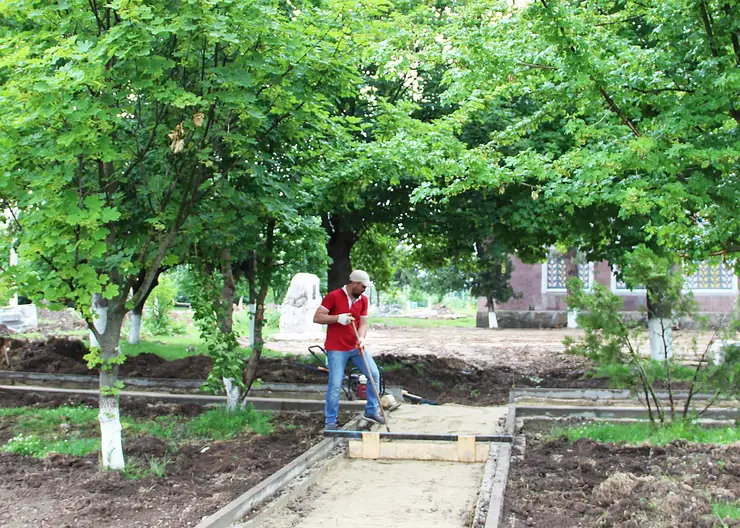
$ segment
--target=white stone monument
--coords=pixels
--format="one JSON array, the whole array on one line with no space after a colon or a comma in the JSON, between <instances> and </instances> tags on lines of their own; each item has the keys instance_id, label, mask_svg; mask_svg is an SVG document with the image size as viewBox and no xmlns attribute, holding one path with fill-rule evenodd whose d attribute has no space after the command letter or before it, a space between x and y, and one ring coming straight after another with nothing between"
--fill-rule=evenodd
<instances>
[{"instance_id":1,"label":"white stone monument","mask_svg":"<svg viewBox=\"0 0 740 528\"><path fill-rule=\"evenodd\" d=\"M322 326L313 322L313 317L322 300L319 278L315 275L307 273L298 273L293 278L281 308L280 325L280 332L273 338L281 340L323 339L325 330Z\"/></svg>"},{"instance_id":2,"label":"white stone monument","mask_svg":"<svg viewBox=\"0 0 740 528\"><path fill-rule=\"evenodd\" d=\"M0 324L4 325L14 332L26 332L34 330L38 328L37 307L33 304L18 305L18 295L16 292L9 301L8 307L0 307ZM18 256L13 247L10 247L9 266L15 266L18 264ZM11 215L10 210L6 210L4 214L9 219Z\"/></svg>"}]
</instances>

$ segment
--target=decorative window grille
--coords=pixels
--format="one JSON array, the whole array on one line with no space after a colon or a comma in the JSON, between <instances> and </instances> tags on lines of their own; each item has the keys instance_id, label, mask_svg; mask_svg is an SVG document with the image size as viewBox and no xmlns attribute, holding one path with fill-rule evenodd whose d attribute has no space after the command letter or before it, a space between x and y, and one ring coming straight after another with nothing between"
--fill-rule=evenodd
<instances>
[{"instance_id":1,"label":"decorative window grille","mask_svg":"<svg viewBox=\"0 0 740 528\"><path fill-rule=\"evenodd\" d=\"M549 255L547 265L547 279L546 286L548 290L567 290L567 271L566 273L567 261L566 256L552 252ZM589 263L578 264L578 276L586 289L591 289L591 267Z\"/></svg>"},{"instance_id":2,"label":"decorative window grille","mask_svg":"<svg viewBox=\"0 0 740 528\"><path fill-rule=\"evenodd\" d=\"M578 264L578 274L579 278L583 284L586 289L591 289L592 285L591 284L591 263L585 263L583 264Z\"/></svg>"},{"instance_id":3,"label":"decorative window grille","mask_svg":"<svg viewBox=\"0 0 740 528\"><path fill-rule=\"evenodd\" d=\"M700 262L696 272L686 278L686 287L692 290L733 290L734 270L732 266L722 262L718 264L710 264L706 262Z\"/></svg>"},{"instance_id":4,"label":"decorative window grille","mask_svg":"<svg viewBox=\"0 0 740 528\"><path fill-rule=\"evenodd\" d=\"M548 258L547 267L547 289L566 289L566 283L567 279L566 270L566 256L551 252Z\"/></svg>"}]
</instances>

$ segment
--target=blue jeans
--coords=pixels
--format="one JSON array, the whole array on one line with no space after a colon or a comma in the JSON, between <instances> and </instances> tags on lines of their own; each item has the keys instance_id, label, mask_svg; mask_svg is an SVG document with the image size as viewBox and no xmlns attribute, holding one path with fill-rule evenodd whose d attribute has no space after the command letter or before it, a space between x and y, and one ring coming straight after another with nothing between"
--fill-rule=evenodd
<instances>
[{"instance_id":1,"label":"blue jeans","mask_svg":"<svg viewBox=\"0 0 740 528\"><path fill-rule=\"evenodd\" d=\"M350 360L368 378L367 401L364 412L369 415L377 414L379 410L379 403L370 383L370 375L367 371L366 365L357 348L350 351L326 351L329 379L327 388L325 408L325 420L326 424L337 422L342 382L347 361ZM379 386L379 371L371 355L365 349L364 353L377 388Z\"/></svg>"}]
</instances>

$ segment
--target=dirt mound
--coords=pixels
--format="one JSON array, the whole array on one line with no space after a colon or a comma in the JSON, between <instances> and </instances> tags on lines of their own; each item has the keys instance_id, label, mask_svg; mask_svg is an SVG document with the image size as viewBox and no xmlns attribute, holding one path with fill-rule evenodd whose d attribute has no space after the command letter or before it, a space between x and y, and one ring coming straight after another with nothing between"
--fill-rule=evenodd
<instances>
[{"instance_id":1,"label":"dirt mound","mask_svg":"<svg viewBox=\"0 0 740 528\"><path fill-rule=\"evenodd\" d=\"M665 447L625 446L598 443L590 440L579 440L572 444L562 439L552 441L528 443L524 456L516 458L512 465L506 492L505 516L508 527L540 527L567 526L672 527L676 526L711 527L718 518L711 515L711 503L737 500L740 487L740 449L736 446L714 446L675 442Z\"/></svg>"},{"instance_id":2,"label":"dirt mound","mask_svg":"<svg viewBox=\"0 0 740 528\"><path fill-rule=\"evenodd\" d=\"M0 347L6 346L10 365L5 365L5 358L0 359L3 364L3 368L11 370L51 373L88 374L89 370L83 357L88 351L84 344L78 340L53 337L42 341L29 341L0 338Z\"/></svg>"},{"instance_id":3,"label":"dirt mound","mask_svg":"<svg viewBox=\"0 0 740 528\"><path fill-rule=\"evenodd\" d=\"M447 356L380 354L374 359L385 369L385 384L402 387L413 394L442 403L459 403L469 405L488 405L505 403L511 386L536 387L605 387L605 380L584 378L585 370L558 366L537 376L504 366L475 365L461 359ZM9 348L10 367L0 367L12 370L66 374L95 374L89 370L83 357L88 351L80 340L51 338L45 341L23 341L0 337L0 347L7 343ZM192 356L169 362L154 354L143 353L126 360L119 370L120 377L187 379L205 380L212 368L212 360L207 356ZM279 357L261 359L256 376L264 382L326 384L328 373L320 371L310 358ZM0 363L4 363L4 357L0 356Z\"/></svg>"},{"instance_id":4,"label":"dirt mound","mask_svg":"<svg viewBox=\"0 0 740 528\"><path fill-rule=\"evenodd\" d=\"M190 356L179 360L167 361L154 354L144 353L136 356L127 358L119 370L119 376L126 377L163 378L184 379L206 379L213 365L211 358L207 356Z\"/></svg>"}]
</instances>

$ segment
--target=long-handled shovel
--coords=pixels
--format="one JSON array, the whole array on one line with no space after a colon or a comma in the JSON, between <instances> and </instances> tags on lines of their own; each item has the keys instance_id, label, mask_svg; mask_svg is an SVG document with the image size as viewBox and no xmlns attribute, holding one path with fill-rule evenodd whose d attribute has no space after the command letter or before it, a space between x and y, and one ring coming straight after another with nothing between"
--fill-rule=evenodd
<instances>
[{"instance_id":1,"label":"long-handled shovel","mask_svg":"<svg viewBox=\"0 0 740 528\"><path fill-rule=\"evenodd\" d=\"M386 416L380 398L379 393L376 386L375 381L370 368L369 363L365 355L364 346L360 345L360 337L356 327L353 321L350 321L349 325L351 325L355 333L360 350L360 354L362 357L365 364L368 377L377 400L380 411L384 421L387 432L390 432L390 430Z\"/></svg>"}]
</instances>

